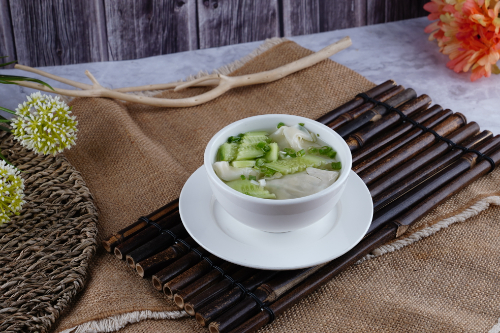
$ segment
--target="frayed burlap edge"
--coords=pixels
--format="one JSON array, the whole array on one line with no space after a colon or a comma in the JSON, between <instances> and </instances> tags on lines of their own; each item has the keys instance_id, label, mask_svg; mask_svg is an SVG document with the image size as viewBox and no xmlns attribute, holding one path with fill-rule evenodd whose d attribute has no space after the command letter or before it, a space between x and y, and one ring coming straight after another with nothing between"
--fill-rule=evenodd
<instances>
[{"instance_id":1,"label":"frayed burlap edge","mask_svg":"<svg viewBox=\"0 0 500 333\"><path fill-rule=\"evenodd\" d=\"M124 327L128 324L135 323L144 320L152 319L156 320L163 319L177 319L189 316L185 311L178 311L156 312L147 310L145 311L137 311L113 316L97 321L91 321L75 327L63 331L60 333L76 333L93 332L97 333L102 332L114 332Z\"/></svg>"},{"instance_id":2,"label":"frayed burlap edge","mask_svg":"<svg viewBox=\"0 0 500 333\"><path fill-rule=\"evenodd\" d=\"M271 38L265 40L261 45L249 54L242 58L214 70L210 73L207 71L203 70L199 72L195 75L191 75L187 77L184 81L176 81L180 83L183 82L188 82L211 74L215 74L228 75L236 70L240 68L244 65L249 61L261 54L267 51L273 47L283 42L288 41L288 39L284 38ZM145 96L151 97L156 95L166 90L151 90L153 91L133 92L128 93L131 94Z\"/></svg>"},{"instance_id":3,"label":"frayed burlap edge","mask_svg":"<svg viewBox=\"0 0 500 333\"><path fill-rule=\"evenodd\" d=\"M188 76L185 80L181 80L173 82L174 83L188 82L211 74L216 74L227 75L240 68L249 61L261 54L267 51L273 47L288 40L287 38L280 38L276 37L267 39L257 48L249 54L233 62L216 69L215 69L210 73L207 71L203 70L199 72L195 75ZM158 94L167 90L172 90L170 89L165 89L163 90L140 91L134 92L127 92L127 94L143 96L153 97ZM74 99L74 97L58 95L60 99L64 101L68 104Z\"/></svg>"},{"instance_id":4,"label":"frayed burlap edge","mask_svg":"<svg viewBox=\"0 0 500 333\"><path fill-rule=\"evenodd\" d=\"M490 333L500 333L500 317L498 320L498 323L493 326L490 331L487 332Z\"/></svg>"},{"instance_id":5,"label":"frayed burlap edge","mask_svg":"<svg viewBox=\"0 0 500 333\"><path fill-rule=\"evenodd\" d=\"M463 222L477 215L490 207L491 204L500 206L500 196L490 196L476 202L476 203L457 214L451 217L446 218L428 227L413 233L407 237L382 246L374 250L356 263L359 264L367 260L378 257L385 254L399 250L422 239L430 236L445 228L446 228L455 223L459 222Z\"/></svg>"}]
</instances>

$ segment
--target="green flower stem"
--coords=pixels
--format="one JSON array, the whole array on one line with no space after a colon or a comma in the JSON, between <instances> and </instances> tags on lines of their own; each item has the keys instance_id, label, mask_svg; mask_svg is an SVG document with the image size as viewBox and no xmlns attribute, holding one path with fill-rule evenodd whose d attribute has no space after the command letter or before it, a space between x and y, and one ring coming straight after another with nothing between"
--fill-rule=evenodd
<instances>
[{"instance_id":1,"label":"green flower stem","mask_svg":"<svg viewBox=\"0 0 500 333\"><path fill-rule=\"evenodd\" d=\"M16 63L18 61L10 61L12 62L9 62L1 64L0 63L0 67L5 67L12 64ZM8 56L3 56L1 57L0 58L5 58Z\"/></svg>"},{"instance_id":2,"label":"green flower stem","mask_svg":"<svg viewBox=\"0 0 500 333\"><path fill-rule=\"evenodd\" d=\"M17 84L17 82L27 81L28 82L33 82L41 84L49 88L54 91L54 89L48 84L40 80L21 76L6 75L0 74L0 83L7 84Z\"/></svg>"},{"instance_id":3,"label":"green flower stem","mask_svg":"<svg viewBox=\"0 0 500 333\"><path fill-rule=\"evenodd\" d=\"M0 153L0 158L6 162L8 164L14 166L13 164L4 157L2 153Z\"/></svg>"},{"instance_id":4,"label":"green flower stem","mask_svg":"<svg viewBox=\"0 0 500 333\"><path fill-rule=\"evenodd\" d=\"M0 106L0 110L3 111L7 112L14 115L16 114L16 112L6 108Z\"/></svg>"}]
</instances>

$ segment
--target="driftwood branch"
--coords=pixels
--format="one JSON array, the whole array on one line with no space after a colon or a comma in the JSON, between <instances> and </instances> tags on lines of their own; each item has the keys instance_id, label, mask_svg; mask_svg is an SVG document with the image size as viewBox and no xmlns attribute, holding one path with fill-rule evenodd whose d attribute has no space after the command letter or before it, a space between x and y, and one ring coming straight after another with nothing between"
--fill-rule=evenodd
<instances>
[{"instance_id":1,"label":"driftwood branch","mask_svg":"<svg viewBox=\"0 0 500 333\"><path fill-rule=\"evenodd\" d=\"M92 89L92 86L87 84L81 83L68 79L64 78L45 72L41 70L37 69L27 66L16 64L14 68L37 74L54 80L74 87L77 88L84 90Z\"/></svg>"},{"instance_id":2,"label":"driftwood branch","mask_svg":"<svg viewBox=\"0 0 500 333\"><path fill-rule=\"evenodd\" d=\"M16 82L18 85L48 92L54 92L64 96L79 97L104 97L153 106L166 107L187 107L199 105L215 99L231 89L239 87L272 82L321 62L336 53L352 45L350 37L346 37L341 40L315 53L298 60L272 70L253 74L232 77L218 74L213 74L202 78L187 82L154 85L150 85L138 87L124 88L113 90L102 87L92 75L89 71L85 73L94 85L89 85L66 79L29 67L16 64L15 68L35 73L83 90L72 90L56 88L53 90L40 84L32 82ZM126 94L125 92L136 91L142 91L160 89L168 89L172 88L176 91L196 86L215 86L215 88L205 93L193 97L178 99L171 99L150 97Z\"/></svg>"}]
</instances>

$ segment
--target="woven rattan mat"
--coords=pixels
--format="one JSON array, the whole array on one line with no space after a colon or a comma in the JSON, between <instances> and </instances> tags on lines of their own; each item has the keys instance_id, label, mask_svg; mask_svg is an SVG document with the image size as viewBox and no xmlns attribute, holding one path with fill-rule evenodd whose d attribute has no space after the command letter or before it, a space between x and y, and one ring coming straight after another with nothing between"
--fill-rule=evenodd
<instances>
[{"instance_id":1,"label":"woven rattan mat","mask_svg":"<svg viewBox=\"0 0 500 333\"><path fill-rule=\"evenodd\" d=\"M84 286L89 260L96 250L97 214L91 195L82 178L64 156L43 156L26 149L14 141L10 135L5 132L0 132L0 149L7 159L23 171L21 174L25 181L25 204L19 216L13 217L11 221L0 226L0 332L47 332L72 299Z\"/></svg>"},{"instance_id":2,"label":"woven rattan mat","mask_svg":"<svg viewBox=\"0 0 500 333\"><path fill-rule=\"evenodd\" d=\"M376 251L375 255L393 252L364 262L348 270L296 306L262 331L273 332L336 331L340 332L379 331L406 332L437 332L484 331L495 324L500 315L499 298L500 287L498 258L500 254L498 221L499 209L491 210L479 215L490 203L499 204L500 172L496 171L453 198L423 219L410 236ZM328 60L272 83L236 89L204 105L188 108L160 108L123 103L108 99L76 99L72 102L74 114L79 118L79 141L76 147L67 153L68 159L82 174L95 197L100 213L98 227L100 236L104 238L177 197L185 181L203 162L203 151L211 136L227 124L249 116L268 113L288 113L315 119L375 85L358 74L332 61ZM100 332L118 330L127 324L150 318L176 318L183 315L175 306L152 287L150 281L141 279L129 268L101 248L91 265L89 282L84 291L61 320L56 330L69 332L78 325L76 332ZM312 53L292 42L283 42L254 57L233 73L237 75L269 70ZM127 326L123 332L207 332L192 320L191 319L147 321ZM182 93L164 92L163 97L178 98L201 93L206 88L195 88ZM438 230L453 223L451 230L427 237ZM476 204L470 214L463 210ZM407 246L424 237L423 241ZM393 251L406 246L403 251Z\"/></svg>"}]
</instances>

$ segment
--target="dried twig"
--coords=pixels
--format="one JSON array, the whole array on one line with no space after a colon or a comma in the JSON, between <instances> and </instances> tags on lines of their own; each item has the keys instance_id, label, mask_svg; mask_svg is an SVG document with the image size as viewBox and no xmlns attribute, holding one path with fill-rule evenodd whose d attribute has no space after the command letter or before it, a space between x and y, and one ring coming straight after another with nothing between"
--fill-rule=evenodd
<instances>
[{"instance_id":1,"label":"dried twig","mask_svg":"<svg viewBox=\"0 0 500 333\"><path fill-rule=\"evenodd\" d=\"M273 82L291 74L316 64L326 59L336 53L350 46L352 43L350 37L346 37L341 40L315 53L293 62L269 71L246 75L232 77L219 74L213 74L193 81L185 82L125 88L113 90L102 87L88 70L86 74L94 85L89 85L66 79L26 66L16 65L15 68L35 73L69 85L83 90L72 90L56 88L52 90L40 84L32 82L15 82L19 85L48 92L54 92L62 95L76 97L107 97L142 104L164 107L188 107L202 104L218 97L233 88L258 84ZM176 91L196 86L213 86L217 87L207 92L193 97L178 99L171 99L150 97L126 94L125 92L134 91L141 91L172 88Z\"/></svg>"}]
</instances>

